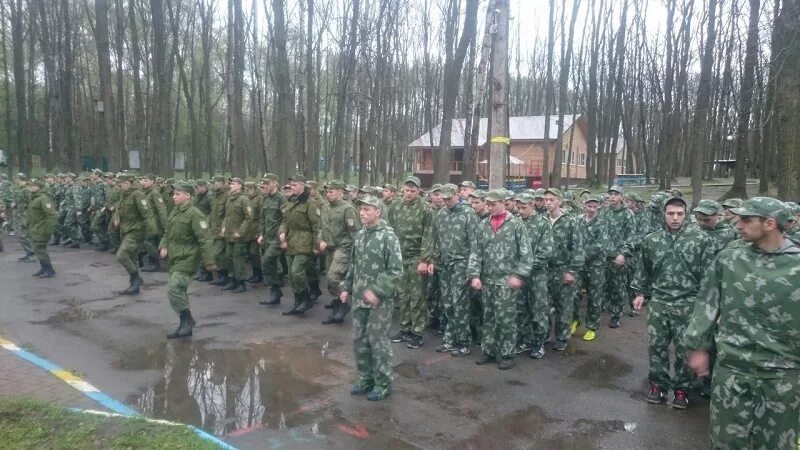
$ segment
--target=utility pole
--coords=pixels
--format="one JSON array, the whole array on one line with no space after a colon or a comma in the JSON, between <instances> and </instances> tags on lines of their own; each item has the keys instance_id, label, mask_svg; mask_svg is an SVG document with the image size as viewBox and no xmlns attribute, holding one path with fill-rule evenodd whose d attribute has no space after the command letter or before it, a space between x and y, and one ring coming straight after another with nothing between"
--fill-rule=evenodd
<instances>
[{"instance_id":1,"label":"utility pole","mask_svg":"<svg viewBox=\"0 0 800 450\"><path fill-rule=\"evenodd\" d=\"M489 189L506 188L506 172L510 143L508 114L509 82L508 51L509 0L496 0L489 7L494 9L494 21L490 30L492 37L491 66L491 121L487 135L490 143L489 168Z\"/></svg>"}]
</instances>

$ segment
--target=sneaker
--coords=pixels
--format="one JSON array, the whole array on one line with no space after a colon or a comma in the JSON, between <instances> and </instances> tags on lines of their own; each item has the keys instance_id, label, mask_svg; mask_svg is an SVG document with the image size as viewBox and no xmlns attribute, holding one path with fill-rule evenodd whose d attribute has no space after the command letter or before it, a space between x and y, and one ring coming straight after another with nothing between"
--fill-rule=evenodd
<instances>
[{"instance_id":1,"label":"sneaker","mask_svg":"<svg viewBox=\"0 0 800 450\"><path fill-rule=\"evenodd\" d=\"M457 348L453 345L448 343L444 343L436 347L435 351L441 353L451 352Z\"/></svg>"},{"instance_id":2,"label":"sneaker","mask_svg":"<svg viewBox=\"0 0 800 450\"><path fill-rule=\"evenodd\" d=\"M646 401L653 404L659 404L664 402L664 395L660 388L657 384L651 384L650 390L646 396Z\"/></svg>"},{"instance_id":3,"label":"sneaker","mask_svg":"<svg viewBox=\"0 0 800 450\"><path fill-rule=\"evenodd\" d=\"M610 328L615 329L620 327L620 318L618 317L612 317L610 321L609 326Z\"/></svg>"},{"instance_id":4,"label":"sneaker","mask_svg":"<svg viewBox=\"0 0 800 450\"><path fill-rule=\"evenodd\" d=\"M423 344L423 339L422 335L419 335L414 333L410 333L410 336L407 341L409 343L405 346L410 349L416 349L420 348Z\"/></svg>"},{"instance_id":5,"label":"sneaker","mask_svg":"<svg viewBox=\"0 0 800 450\"><path fill-rule=\"evenodd\" d=\"M515 350L516 354L518 354L527 353L531 351L532 347L533 346L529 343L522 343L517 345Z\"/></svg>"},{"instance_id":6,"label":"sneaker","mask_svg":"<svg viewBox=\"0 0 800 450\"><path fill-rule=\"evenodd\" d=\"M408 332L404 330L400 330L394 335L390 338L391 342L394 343L398 343L407 341L409 338L409 332Z\"/></svg>"},{"instance_id":7,"label":"sneaker","mask_svg":"<svg viewBox=\"0 0 800 450\"><path fill-rule=\"evenodd\" d=\"M536 345L534 345L530 353L530 357L534 359L542 359L545 354L545 352L544 345L540 344Z\"/></svg>"},{"instance_id":8,"label":"sneaker","mask_svg":"<svg viewBox=\"0 0 800 450\"><path fill-rule=\"evenodd\" d=\"M565 341L555 340L555 341L552 346L553 350L558 351L563 351L566 349L567 345L567 341Z\"/></svg>"},{"instance_id":9,"label":"sneaker","mask_svg":"<svg viewBox=\"0 0 800 450\"><path fill-rule=\"evenodd\" d=\"M495 357L484 353L480 358L474 362L478 365L483 365L493 363L497 360L496 359Z\"/></svg>"},{"instance_id":10,"label":"sneaker","mask_svg":"<svg viewBox=\"0 0 800 450\"><path fill-rule=\"evenodd\" d=\"M471 350L467 347L460 347L456 348L450 352L451 356L456 357L462 357L467 355L471 353Z\"/></svg>"},{"instance_id":11,"label":"sneaker","mask_svg":"<svg viewBox=\"0 0 800 450\"><path fill-rule=\"evenodd\" d=\"M596 331L591 329L588 329L582 338L585 341L593 341L596 337Z\"/></svg>"},{"instance_id":12,"label":"sneaker","mask_svg":"<svg viewBox=\"0 0 800 450\"><path fill-rule=\"evenodd\" d=\"M628 315L630 317L637 317L641 314L639 312L632 308Z\"/></svg>"},{"instance_id":13,"label":"sneaker","mask_svg":"<svg viewBox=\"0 0 800 450\"><path fill-rule=\"evenodd\" d=\"M671 402L669 403L672 408L682 410L687 408L689 403L687 396L686 391L682 389L678 389L674 391L674 396Z\"/></svg>"},{"instance_id":14,"label":"sneaker","mask_svg":"<svg viewBox=\"0 0 800 450\"><path fill-rule=\"evenodd\" d=\"M498 368L501 370L507 370L513 368L515 364L515 362L513 358L501 358L500 363L499 361Z\"/></svg>"},{"instance_id":15,"label":"sneaker","mask_svg":"<svg viewBox=\"0 0 800 450\"><path fill-rule=\"evenodd\" d=\"M391 389L387 387L385 388L375 388L368 393L367 394L367 400L372 401L380 401L386 399L391 393Z\"/></svg>"},{"instance_id":16,"label":"sneaker","mask_svg":"<svg viewBox=\"0 0 800 450\"><path fill-rule=\"evenodd\" d=\"M574 335L577 331L578 328L580 324L580 321L578 320L573 320L570 325L570 335Z\"/></svg>"},{"instance_id":17,"label":"sneaker","mask_svg":"<svg viewBox=\"0 0 800 450\"><path fill-rule=\"evenodd\" d=\"M354 384L352 387L351 391L351 395L355 396L364 395L372 391L373 387L372 385Z\"/></svg>"}]
</instances>

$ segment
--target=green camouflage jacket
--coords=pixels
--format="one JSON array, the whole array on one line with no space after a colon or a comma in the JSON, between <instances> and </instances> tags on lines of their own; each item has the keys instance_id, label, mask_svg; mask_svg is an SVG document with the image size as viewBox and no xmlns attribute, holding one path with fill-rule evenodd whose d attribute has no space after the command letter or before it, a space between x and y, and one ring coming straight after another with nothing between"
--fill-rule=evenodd
<instances>
[{"instance_id":1,"label":"green camouflage jacket","mask_svg":"<svg viewBox=\"0 0 800 450\"><path fill-rule=\"evenodd\" d=\"M393 301L397 283L403 272L401 250L399 240L392 229L382 220L376 226L369 228L363 228L356 233L350 257L350 262L347 274L341 285L342 290L350 293L350 301L352 306L358 308L371 308L374 307L363 300L363 292L369 288L378 298L382 302L388 302Z\"/></svg>"},{"instance_id":2,"label":"green camouflage jacket","mask_svg":"<svg viewBox=\"0 0 800 450\"><path fill-rule=\"evenodd\" d=\"M225 207L225 216L222 227L225 229L225 238L230 241L243 242L250 240L251 225L253 220L253 209L247 195L240 191L235 193L229 191ZM234 238L233 233L238 233L240 237Z\"/></svg>"},{"instance_id":3,"label":"green camouflage jacket","mask_svg":"<svg viewBox=\"0 0 800 450\"><path fill-rule=\"evenodd\" d=\"M700 231L706 234L712 240L712 247L714 254L717 254L731 242L739 238L739 234L733 226L729 222L720 220L713 229L704 229L697 225L693 225Z\"/></svg>"},{"instance_id":4,"label":"green camouflage jacket","mask_svg":"<svg viewBox=\"0 0 800 450\"><path fill-rule=\"evenodd\" d=\"M286 233L287 255L310 254L317 248L321 237L320 228L320 223L322 215L322 206L309 197L309 191L307 188L301 195L291 197L283 207L283 220L278 233Z\"/></svg>"},{"instance_id":5,"label":"green camouflage jacket","mask_svg":"<svg viewBox=\"0 0 800 450\"><path fill-rule=\"evenodd\" d=\"M430 262L433 257L433 227L432 210L424 199L420 197L409 203L402 200L392 203L388 209L387 220L399 239L403 258L406 264L425 262Z\"/></svg>"},{"instance_id":6,"label":"green camouflage jacket","mask_svg":"<svg viewBox=\"0 0 800 450\"><path fill-rule=\"evenodd\" d=\"M609 240L608 223L605 219L605 215L601 217L599 214L592 221L587 220L585 216L581 216L581 223L584 229L583 234L585 238L584 246L585 256L585 262L588 263L600 261L605 261L607 255L611 253L609 249Z\"/></svg>"},{"instance_id":7,"label":"green camouflage jacket","mask_svg":"<svg viewBox=\"0 0 800 450\"><path fill-rule=\"evenodd\" d=\"M491 217L483 220L479 223L472 243L468 266L468 280L479 278L483 284L505 284L507 277L514 275L524 280L529 277L533 264L533 256L529 234L529 230L520 219L507 212L506 218L496 233L491 227Z\"/></svg>"},{"instance_id":8,"label":"green camouflage jacket","mask_svg":"<svg viewBox=\"0 0 800 450\"><path fill-rule=\"evenodd\" d=\"M260 233L266 241L273 240L277 241L280 227L283 217L283 208L286 203L285 197L278 191L271 195L263 195L260 222Z\"/></svg>"},{"instance_id":9,"label":"green camouflage jacket","mask_svg":"<svg viewBox=\"0 0 800 450\"><path fill-rule=\"evenodd\" d=\"M708 269L684 337L685 348L710 350L715 344L717 351L716 364L735 371L766 378L792 377L796 379L800 374L800 248L786 239L778 250L767 254L752 244L722 250Z\"/></svg>"},{"instance_id":10,"label":"green camouflage jacket","mask_svg":"<svg viewBox=\"0 0 800 450\"><path fill-rule=\"evenodd\" d=\"M132 187L125 192L120 194L120 199L116 213L115 220L119 220L119 229L122 237L129 233L142 233L148 236L156 236L159 232L153 211L148 201L143 193L138 189Z\"/></svg>"},{"instance_id":11,"label":"green camouflage jacket","mask_svg":"<svg viewBox=\"0 0 800 450\"><path fill-rule=\"evenodd\" d=\"M555 247L554 253L550 261L550 268L553 269L570 271L577 274L584 265L585 259L585 249L584 251L585 240L583 232L584 228L581 224L582 216L563 214L554 222L550 219L549 215L545 216L552 228Z\"/></svg>"},{"instance_id":12,"label":"green camouflage jacket","mask_svg":"<svg viewBox=\"0 0 800 450\"><path fill-rule=\"evenodd\" d=\"M633 212L624 205L620 205L618 208L610 207L606 208L606 212L603 218L607 237L606 252L605 256L609 258L613 258L621 254L629 258L634 252L635 246L637 226Z\"/></svg>"},{"instance_id":13,"label":"green camouflage jacket","mask_svg":"<svg viewBox=\"0 0 800 450\"><path fill-rule=\"evenodd\" d=\"M206 266L213 265L215 260L214 250L207 220L204 214L190 202L184 205L176 206L169 215L165 232L160 242L159 248L168 250L169 271L190 274L194 273L197 268L202 256L202 260Z\"/></svg>"},{"instance_id":14,"label":"green camouflage jacket","mask_svg":"<svg viewBox=\"0 0 800 450\"><path fill-rule=\"evenodd\" d=\"M27 223L29 236L36 241L45 241L49 239L54 231L57 223L57 213L50 197L44 192L33 193L26 212L27 216Z\"/></svg>"},{"instance_id":15,"label":"green camouflage jacket","mask_svg":"<svg viewBox=\"0 0 800 450\"><path fill-rule=\"evenodd\" d=\"M166 226L168 215L167 209L160 191L156 187L151 187L142 190L150 205L154 212L154 216L158 227L159 233L163 233Z\"/></svg>"},{"instance_id":16,"label":"green camouflage jacket","mask_svg":"<svg viewBox=\"0 0 800 450\"><path fill-rule=\"evenodd\" d=\"M444 265L460 262L466 264L470 258L471 244L475 239L477 218L471 207L465 201L459 201L453 208L443 207L443 212L436 224L433 240L433 257L435 264Z\"/></svg>"},{"instance_id":17,"label":"green camouflage jacket","mask_svg":"<svg viewBox=\"0 0 800 450\"><path fill-rule=\"evenodd\" d=\"M211 209L211 196L210 191L207 190L201 194L197 194L193 199L193 204L206 216L210 215Z\"/></svg>"},{"instance_id":18,"label":"green camouflage jacket","mask_svg":"<svg viewBox=\"0 0 800 450\"><path fill-rule=\"evenodd\" d=\"M213 239L223 239L220 235L225 217L225 207L228 195L228 191L224 188L215 191L211 203L211 211L209 217L209 225Z\"/></svg>"},{"instance_id":19,"label":"green camouflage jacket","mask_svg":"<svg viewBox=\"0 0 800 450\"><path fill-rule=\"evenodd\" d=\"M326 242L330 250L338 248L348 250L352 248L353 240L355 233L362 228L358 214L354 206L350 203L343 200L331 203L325 214L322 229L322 240Z\"/></svg>"},{"instance_id":20,"label":"green camouflage jacket","mask_svg":"<svg viewBox=\"0 0 800 450\"><path fill-rule=\"evenodd\" d=\"M553 255L554 249L552 230L546 218L542 215L535 213L526 219L521 217L519 218L527 228L529 239L531 244L532 262L532 271L545 271L548 267L549 262Z\"/></svg>"}]
</instances>

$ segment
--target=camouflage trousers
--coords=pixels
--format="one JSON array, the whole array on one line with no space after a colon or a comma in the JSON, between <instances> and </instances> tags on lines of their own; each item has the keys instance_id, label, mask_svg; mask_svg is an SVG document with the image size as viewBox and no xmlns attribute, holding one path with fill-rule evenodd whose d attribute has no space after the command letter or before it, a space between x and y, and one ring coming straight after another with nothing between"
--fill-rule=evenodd
<instances>
[{"instance_id":1,"label":"camouflage trousers","mask_svg":"<svg viewBox=\"0 0 800 450\"><path fill-rule=\"evenodd\" d=\"M231 264L226 252L226 242L224 238L219 237L214 239L213 244L213 249L215 256L215 263L220 271L230 271L230 264Z\"/></svg>"},{"instance_id":2,"label":"camouflage trousers","mask_svg":"<svg viewBox=\"0 0 800 450\"><path fill-rule=\"evenodd\" d=\"M128 233L120 237L122 238L116 255L118 261L125 269L129 275L135 275L139 273L138 256L140 248L145 239L144 234L142 233Z\"/></svg>"},{"instance_id":3,"label":"camouflage trousers","mask_svg":"<svg viewBox=\"0 0 800 450\"><path fill-rule=\"evenodd\" d=\"M393 302L391 300L381 302L377 307L369 308L353 308L353 331L354 349L358 376L356 383L365 386L373 386L378 389L387 389L391 386L393 370L393 354L389 334L392 320Z\"/></svg>"},{"instance_id":4,"label":"camouflage trousers","mask_svg":"<svg viewBox=\"0 0 800 450\"><path fill-rule=\"evenodd\" d=\"M262 246L263 252L261 259L261 264L266 286L278 287L283 285L283 272L280 267L281 266L280 262L282 254L277 239L264 240L264 245Z\"/></svg>"},{"instance_id":5,"label":"camouflage trousers","mask_svg":"<svg viewBox=\"0 0 800 450\"><path fill-rule=\"evenodd\" d=\"M614 260L608 260L606 268L606 297L607 309L612 318L621 318L625 304L631 301L628 297L628 292L630 273L629 267L630 261L626 261L626 264L621 267L617 267Z\"/></svg>"},{"instance_id":6,"label":"camouflage trousers","mask_svg":"<svg viewBox=\"0 0 800 450\"><path fill-rule=\"evenodd\" d=\"M580 283L582 288L585 288L587 295L587 303L585 324L587 329L596 330L599 328L599 324L604 305L606 281L606 265L604 259L596 259L586 263L580 275ZM580 304L581 296L580 292L576 296L573 314L573 319L580 321Z\"/></svg>"},{"instance_id":7,"label":"camouflage trousers","mask_svg":"<svg viewBox=\"0 0 800 450\"><path fill-rule=\"evenodd\" d=\"M168 275L167 286L167 295L171 306L176 313L189 309L189 302L187 292L192 274L188 274L178 271L170 271Z\"/></svg>"},{"instance_id":8,"label":"camouflage trousers","mask_svg":"<svg viewBox=\"0 0 800 450\"><path fill-rule=\"evenodd\" d=\"M79 210L71 208L67 208L67 210L64 222L64 237L71 239L75 243L81 243L83 240L83 235L81 225L79 222L79 218L77 214Z\"/></svg>"},{"instance_id":9,"label":"camouflage trousers","mask_svg":"<svg viewBox=\"0 0 800 450\"><path fill-rule=\"evenodd\" d=\"M247 246L248 248L248 260L252 269L254 273L261 271L261 260L260 247L255 239L248 242Z\"/></svg>"},{"instance_id":10,"label":"camouflage trousers","mask_svg":"<svg viewBox=\"0 0 800 450\"><path fill-rule=\"evenodd\" d=\"M297 254L295 255L287 255L288 271L289 284L295 294L307 293L310 290L311 272L317 272L318 270L316 263L316 256L312 254Z\"/></svg>"},{"instance_id":11,"label":"camouflage trousers","mask_svg":"<svg viewBox=\"0 0 800 450\"><path fill-rule=\"evenodd\" d=\"M682 338L694 308L694 301L688 300L683 300L678 304L667 302L661 302L657 298L648 302L648 315L647 319L648 335L648 346L650 370L648 378L651 383L659 385L663 389L688 389L692 379L692 375L684 359L691 349L684 347ZM674 344L675 354L674 377L670 377L670 363L669 348L670 344Z\"/></svg>"},{"instance_id":12,"label":"camouflage trousers","mask_svg":"<svg viewBox=\"0 0 800 450\"><path fill-rule=\"evenodd\" d=\"M110 216L105 212L101 212L97 211L94 215L91 222L91 229L93 234L97 239L99 245L104 246L108 246L110 243L109 228Z\"/></svg>"},{"instance_id":13,"label":"camouflage trousers","mask_svg":"<svg viewBox=\"0 0 800 450\"><path fill-rule=\"evenodd\" d=\"M470 298L470 288L467 278L467 261L457 261L452 263L444 264L436 268L439 272L439 290L447 323L443 339L443 343L448 343L457 347L470 346L472 342L469 324Z\"/></svg>"},{"instance_id":14,"label":"camouflage trousers","mask_svg":"<svg viewBox=\"0 0 800 450\"><path fill-rule=\"evenodd\" d=\"M350 248L337 248L333 250L333 252L328 254L328 268L326 278L328 291L333 299L338 299L341 292L340 284L346 277L349 266L350 252Z\"/></svg>"},{"instance_id":15,"label":"camouflage trousers","mask_svg":"<svg viewBox=\"0 0 800 450\"><path fill-rule=\"evenodd\" d=\"M400 326L401 330L411 332L421 336L425 328L427 316L427 300L424 289L427 282L426 278L417 272L417 258L414 258L409 261L403 261L403 274L397 285L397 299L400 309Z\"/></svg>"},{"instance_id":16,"label":"camouflage trousers","mask_svg":"<svg viewBox=\"0 0 800 450\"><path fill-rule=\"evenodd\" d=\"M240 281L244 281L246 274L246 267L248 259L248 246L249 242L230 241L226 241L226 247L225 251L226 257L230 262L229 275L233 278Z\"/></svg>"},{"instance_id":17,"label":"camouflage trousers","mask_svg":"<svg viewBox=\"0 0 800 450\"><path fill-rule=\"evenodd\" d=\"M515 358L515 349L517 341L516 316L517 297L521 294L518 290L512 289L504 284L487 284L483 284L482 297L484 308L484 318L482 342L482 350L484 354L497 358Z\"/></svg>"},{"instance_id":18,"label":"camouflage trousers","mask_svg":"<svg viewBox=\"0 0 800 450\"><path fill-rule=\"evenodd\" d=\"M517 297L517 343L537 343L543 343L547 340L549 309L547 273L541 270L534 270L526 281L522 291Z\"/></svg>"},{"instance_id":19,"label":"camouflage trousers","mask_svg":"<svg viewBox=\"0 0 800 450\"><path fill-rule=\"evenodd\" d=\"M43 240L32 240L32 248L34 253L38 259L41 264L48 264L51 262L49 254L47 250L47 245L50 238Z\"/></svg>"},{"instance_id":20,"label":"camouflage trousers","mask_svg":"<svg viewBox=\"0 0 800 450\"><path fill-rule=\"evenodd\" d=\"M62 207L58 210L57 217L57 222L56 229L54 234L60 239L58 240L62 240L67 237L67 232L64 224L65 224L67 212L67 208Z\"/></svg>"},{"instance_id":21,"label":"camouflage trousers","mask_svg":"<svg viewBox=\"0 0 800 450\"><path fill-rule=\"evenodd\" d=\"M552 268L548 270L548 290L550 297L550 307L555 310L553 320L553 329L555 338L562 342L568 341L570 337L570 327L573 316L574 301L578 291L578 286L577 282L570 284L565 284L563 280L565 271L564 267ZM548 332L550 328L548 325Z\"/></svg>"},{"instance_id":22,"label":"camouflage trousers","mask_svg":"<svg viewBox=\"0 0 800 450\"><path fill-rule=\"evenodd\" d=\"M798 448L798 438L800 434L800 376L795 372L772 378L762 378L717 366L713 376L710 410L710 431L711 449L777 449L794 450Z\"/></svg>"},{"instance_id":23,"label":"camouflage trousers","mask_svg":"<svg viewBox=\"0 0 800 450\"><path fill-rule=\"evenodd\" d=\"M444 320L444 312L443 305L441 301L439 285L440 283L439 271L435 271L433 275L427 277L427 282L425 286L427 298L427 303L428 317L432 319Z\"/></svg>"},{"instance_id":24,"label":"camouflage trousers","mask_svg":"<svg viewBox=\"0 0 800 450\"><path fill-rule=\"evenodd\" d=\"M481 292L470 288L470 329L474 345L482 343L483 327L483 308Z\"/></svg>"},{"instance_id":25,"label":"camouflage trousers","mask_svg":"<svg viewBox=\"0 0 800 450\"><path fill-rule=\"evenodd\" d=\"M14 231L25 253L28 254L33 253L33 244L31 239L28 233L28 229L26 220L17 213L14 218Z\"/></svg>"}]
</instances>

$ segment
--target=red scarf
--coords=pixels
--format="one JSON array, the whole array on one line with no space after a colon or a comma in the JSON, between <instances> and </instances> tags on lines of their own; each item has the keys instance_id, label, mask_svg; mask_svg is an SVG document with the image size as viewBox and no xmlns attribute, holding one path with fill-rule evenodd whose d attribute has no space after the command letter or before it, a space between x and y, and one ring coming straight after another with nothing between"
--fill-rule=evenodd
<instances>
[{"instance_id":1,"label":"red scarf","mask_svg":"<svg viewBox=\"0 0 800 450\"><path fill-rule=\"evenodd\" d=\"M497 232L505 221L507 217L508 214L509 213L505 212L500 215L493 215L490 222L492 229L494 233L498 233Z\"/></svg>"}]
</instances>

